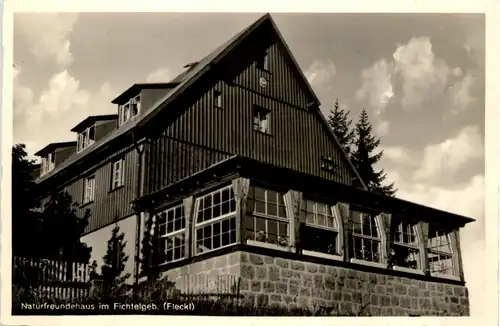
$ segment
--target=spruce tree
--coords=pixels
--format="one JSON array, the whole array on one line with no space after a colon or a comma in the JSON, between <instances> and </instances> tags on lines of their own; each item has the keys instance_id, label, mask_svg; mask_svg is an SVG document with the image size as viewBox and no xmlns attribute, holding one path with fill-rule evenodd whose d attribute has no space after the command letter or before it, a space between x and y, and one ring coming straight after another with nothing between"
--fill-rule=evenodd
<instances>
[{"instance_id":1,"label":"spruce tree","mask_svg":"<svg viewBox=\"0 0 500 326\"><path fill-rule=\"evenodd\" d=\"M40 213L36 211L41 205L35 193L36 185L34 181L33 173L36 167L34 160L28 159L28 155L24 144L18 144L12 147L12 169L11 171L12 183L12 250L13 256L20 257L37 257L41 254L39 243L40 245L41 218Z\"/></svg>"},{"instance_id":2,"label":"spruce tree","mask_svg":"<svg viewBox=\"0 0 500 326\"><path fill-rule=\"evenodd\" d=\"M38 245L42 257L55 260L88 263L90 259L92 248L81 242L81 237L87 225L90 214L90 210L86 210L82 216L77 213L78 209L78 205L73 200L71 195L64 191L52 195L50 199L44 206L43 212L41 214L41 231L39 237L41 240Z\"/></svg>"},{"instance_id":3,"label":"spruce tree","mask_svg":"<svg viewBox=\"0 0 500 326\"><path fill-rule=\"evenodd\" d=\"M328 117L328 122L330 126L333 130L337 138L347 155L350 156L352 150L351 150L355 136L354 132L351 128L352 121L348 117L351 111L346 111L339 107L339 102L337 98L334 105L334 108L330 111L330 115Z\"/></svg>"},{"instance_id":4,"label":"spruce tree","mask_svg":"<svg viewBox=\"0 0 500 326\"><path fill-rule=\"evenodd\" d=\"M360 115L359 121L355 124L355 136L354 151L351 156L353 164L370 191L380 193L389 196L394 196L397 190L398 189L394 189L394 183L387 185L383 185L383 183L386 179L386 175L383 169L378 171L375 170L375 165L379 162L383 155L383 150L376 153L381 140L372 135L372 126L368 119L368 115L365 109L363 109Z\"/></svg>"},{"instance_id":5,"label":"spruce tree","mask_svg":"<svg viewBox=\"0 0 500 326\"><path fill-rule=\"evenodd\" d=\"M107 245L107 251L103 259L103 265L101 268L101 273L104 284L105 291L104 292L106 298L113 299L120 298L124 296L128 287L125 282L130 277L130 273L124 273L125 265L129 258L124 252L126 244L124 237L124 233L120 232L120 228L117 224L113 229Z\"/></svg>"}]
</instances>

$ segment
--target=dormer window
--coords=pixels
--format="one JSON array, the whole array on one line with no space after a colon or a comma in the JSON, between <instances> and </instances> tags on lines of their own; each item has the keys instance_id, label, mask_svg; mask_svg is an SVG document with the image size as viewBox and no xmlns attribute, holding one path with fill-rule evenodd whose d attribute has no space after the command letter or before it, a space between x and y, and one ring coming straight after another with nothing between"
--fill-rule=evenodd
<instances>
[{"instance_id":1,"label":"dormer window","mask_svg":"<svg viewBox=\"0 0 500 326\"><path fill-rule=\"evenodd\" d=\"M140 113L140 95L139 95L135 97L134 97L124 104L119 106L119 125L122 125L128 121L132 118L136 116Z\"/></svg>"},{"instance_id":2,"label":"dormer window","mask_svg":"<svg viewBox=\"0 0 500 326\"><path fill-rule=\"evenodd\" d=\"M48 155L42 158L41 169L41 175L42 175L54 169L55 165L55 154L53 151L52 153L48 153Z\"/></svg>"},{"instance_id":3,"label":"dormer window","mask_svg":"<svg viewBox=\"0 0 500 326\"><path fill-rule=\"evenodd\" d=\"M266 50L257 61L257 68L261 70L268 71L269 71L269 56Z\"/></svg>"},{"instance_id":4,"label":"dormer window","mask_svg":"<svg viewBox=\"0 0 500 326\"><path fill-rule=\"evenodd\" d=\"M95 128L94 126L90 126L80 133L78 135L78 151L80 151L87 147L91 145L95 142Z\"/></svg>"}]
</instances>

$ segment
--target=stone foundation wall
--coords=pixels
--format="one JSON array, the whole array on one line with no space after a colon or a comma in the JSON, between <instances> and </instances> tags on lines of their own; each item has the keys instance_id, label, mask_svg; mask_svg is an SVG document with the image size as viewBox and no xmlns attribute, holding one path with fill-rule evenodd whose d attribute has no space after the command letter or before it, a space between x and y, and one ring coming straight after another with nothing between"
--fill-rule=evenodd
<instances>
[{"instance_id":1,"label":"stone foundation wall","mask_svg":"<svg viewBox=\"0 0 500 326\"><path fill-rule=\"evenodd\" d=\"M469 315L468 290L463 286L416 280L411 278L372 273L336 266L332 266L238 251L169 270L163 275L168 275L169 280L176 282L177 288L182 291L196 284L212 284L213 289L222 289L216 285L218 276L233 275L232 282L236 282L240 276L240 293L244 295L244 303L259 305L279 305L288 307L329 308L333 309L332 314L351 315L398 316L419 315L423 316L450 315Z\"/></svg>"},{"instance_id":2,"label":"stone foundation wall","mask_svg":"<svg viewBox=\"0 0 500 326\"><path fill-rule=\"evenodd\" d=\"M338 314L369 314L373 316L435 315L469 315L469 305L467 287L454 285L417 280L410 278L400 277L364 272L341 267L335 267L312 263L241 252L241 289L247 300L256 304L269 304L286 305L291 308L299 306L312 308L327 307L333 307Z\"/></svg>"},{"instance_id":3,"label":"stone foundation wall","mask_svg":"<svg viewBox=\"0 0 500 326\"><path fill-rule=\"evenodd\" d=\"M235 252L228 254L222 255L168 270L161 275L167 276L169 280L176 283L176 288L180 290L184 293L191 292L229 292L229 287L233 286L239 279L241 266L240 262L241 252Z\"/></svg>"}]
</instances>

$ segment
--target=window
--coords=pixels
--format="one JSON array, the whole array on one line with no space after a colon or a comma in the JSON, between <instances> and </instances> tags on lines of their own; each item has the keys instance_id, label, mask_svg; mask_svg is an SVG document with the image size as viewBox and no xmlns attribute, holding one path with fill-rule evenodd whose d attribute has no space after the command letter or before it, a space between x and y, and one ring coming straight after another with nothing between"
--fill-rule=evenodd
<instances>
[{"instance_id":1,"label":"window","mask_svg":"<svg viewBox=\"0 0 500 326\"><path fill-rule=\"evenodd\" d=\"M233 189L230 185L198 198L196 202L196 215L195 233L196 253L201 253L213 250L227 246L236 242L236 203Z\"/></svg>"},{"instance_id":2,"label":"window","mask_svg":"<svg viewBox=\"0 0 500 326\"><path fill-rule=\"evenodd\" d=\"M355 211L350 211L350 224L351 244L350 249L352 258L362 260L373 262L381 262L381 240L376 223L375 217L371 214L363 213Z\"/></svg>"},{"instance_id":3,"label":"window","mask_svg":"<svg viewBox=\"0 0 500 326\"><path fill-rule=\"evenodd\" d=\"M126 103L122 105L119 106L119 125L121 125L125 123L140 113L140 95L137 95L137 96L131 99Z\"/></svg>"},{"instance_id":4,"label":"window","mask_svg":"<svg viewBox=\"0 0 500 326\"><path fill-rule=\"evenodd\" d=\"M452 250L449 232L430 226L429 230L428 247L428 253L429 267L431 275L455 275L455 270L453 262L453 250Z\"/></svg>"},{"instance_id":5,"label":"window","mask_svg":"<svg viewBox=\"0 0 500 326\"><path fill-rule=\"evenodd\" d=\"M324 156L322 157L321 158L321 169L330 172L335 172L336 166L336 165L333 158Z\"/></svg>"},{"instance_id":6,"label":"window","mask_svg":"<svg viewBox=\"0 0 500 326\"><path fill-rule=\"evenodd\" d=\"M112 163L112 184L111 188L114 189L124 185L124 161L125 160L121 159Z\"/></svg>"},{"instance_id":7,"label":"window","mask_svg":"<svg viewBox=\"0 0 500 326\"><path fill-rule=\"evenodd\" d=\"M219 91L214 91L214 106L217 108L222 108L222 93Z\"/></svg>"},{"instance_id":8,"label":"window","mask_svg":"<svg viewBox=\"0 0 500 326\"><path fill-rule=\"evenodd\" d=\"M181 259L185 257L185 216L183 203L174 207L168 209L158 214L157 215L158 235L160 239L160 262L172 262Z\"/></svg>"},{"instance_id":9,"label":"window","mask_svg":"<svg viewBox=\"0 0 500 326\"><path fill-rule=\"evenodd\" d=\"M91 202L94 200L95 190L95 177L93 176L91 177L89 177L84 180L84 204L87 203Z\"/></svg>"},{"instance_id":10,"label":"window","mask_svg":"<svg viewBox=\"0 0 500 326\"><path fill-rule=\"evenodd\" d=\"M418 269L420 268L419 263L419 251L418 242L416 234L416 224L408 221L402 221L396 219L393 224L393 232L392 255L391 259L394 265L407 268Z\"/></svg>"},{"instance_id":11,"label":"window","mask_svg":"<svg viewBox=\"0 0 500 326\"><path fill-rule=\"evenodd\" d=\"M89 146L95 142L95 126L90 126L78 135L78 151L80 151Z\"/></svg>"},{"instance_id":12,"label":"window","mask_svg":"<svg viewBox=\"0 0 500 326\"><path fill-rule=\"evenodd\" d=\"M131 100L131 117L134 117L138 115L140 111L140 96L141 95L137 96Z\"/></svg>"},{"instance_id":13,"label":"window","mask_svg":"<svg viewBox=\"0 0 500 326\"><path fill-rule=\"evenodd\" d=\"M305 215L305 220L306 222L303 228L301 236L304 241L300 241L303 243L303 249L328 254L338 254L337 244L338 232L338 222L334 214L332 206L326 204L308 200L302 200L301 213Z\"/></svg>"},{"instance_id":14,"label":"window","mask_svg":"<svg viewBox=\"0 0 500 326\"><path fill-rule=\"evenodd\" d=\"M52 170L55 166L55 153L51 152L53 153L50 153L46 156L42 158L41 169L41 174L44 174Z\"/></svg>"},{"instance_id":15,"label":"window","mask_svg":"<svg viewBox=\"0 0 500 326\"><path fill-rule=\"evenodd\" d=\"M252 186L249 190L247 202L247 214L244 221L247 236L247 240L251 240L284 246L289 246L289 222L286 213L283 194L275 191Z\"/></svg>"},{"instance_id":16,"label":"window","mask_svg":"<svg viewBox=\"0 0 500 326\"><path fill-rule=\"evenodd\" d=\"M269 129L270 119L270 111L266 109L259 106L254 106L253 118L253 122L254 130L265 133L270 133L270 127Z\"/></svg>"},{"instance_id":17,"label":"window","mask_svg":"<svg viewBox=\"0 0 500 326\"><path fill-rule=\"evenodd\" d=\"M257 60L257 68L261 70L269 71L269 56L266 50L263 55Z\"/></svg>"}]
</instances>

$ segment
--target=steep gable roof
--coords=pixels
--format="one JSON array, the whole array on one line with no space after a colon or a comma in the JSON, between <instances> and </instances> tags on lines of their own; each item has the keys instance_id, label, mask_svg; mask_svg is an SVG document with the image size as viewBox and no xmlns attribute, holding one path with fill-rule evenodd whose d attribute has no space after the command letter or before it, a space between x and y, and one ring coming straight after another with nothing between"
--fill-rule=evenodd
<instances>
[{"instance_id":1,"label":"steep gable roof","mask_svg":"<svg viewBox=\"0 0 500 326\"><path fill-rule=\"evenodd\" d=\"M237 46L244 40L254 31L265 23L269 23L284 47L286 53L296 71L300 76L299 80L305 87L313 100L311 107L320 115L342 154L344 159L353 173L365 189L367 189L359 174L346 154L325 118L319 110L320 102L299 66L269 13L264 15L252 24L235 35L230 39L206 56L196 64L190 66L187 70L180 74L169 83L178 85L162 98L155 103L142 115L137 119L122 126L109 134L100 141L85 149L81 152L70 157L57 168L45 175L36 181L41 182L49 178L85 156L102 148L115 139L125 134L130 132L137 127L143 127L154 118L168 105L182 94L214 66L222 60Z\"/></svg>"}]
</instances>

